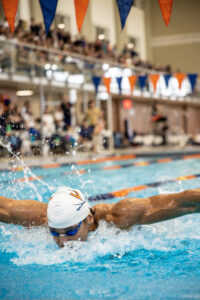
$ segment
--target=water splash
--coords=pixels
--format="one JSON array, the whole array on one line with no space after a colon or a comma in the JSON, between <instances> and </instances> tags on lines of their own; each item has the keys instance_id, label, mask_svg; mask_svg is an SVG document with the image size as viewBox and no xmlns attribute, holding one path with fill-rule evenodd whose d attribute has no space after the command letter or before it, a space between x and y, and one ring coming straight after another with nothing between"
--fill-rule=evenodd
<instances>
[{"instance_id":1,"label":"water splash","mask_svg":"<svg viewBox=\"0 0 200 300\"><path fill-rule=\"evenodd\" d=\"M123 231L107 224L103 221L95 232L89 234L87 242L80 242L78 241L66 243L65 247L61 249L58 248L48 230L48 228L33 228L27 229L9 225L1 225L0 229L2 237L0 244L1 252L13 253L16 256L10 260L18 266L34 264L45 265L51 265L60 264L67 265L70 263L90 263L100 258L111 257L119 259L128 254L134 255L134 252L138 250L156 251L169 252L184 251L186 242L188 243L192 240L199 241L200 235L200 223L197 216L186 216L181 218L151 225L147 225L139 227L134 227L128 231Z\"/></svg>"},{"instance_id":2,"label":"water splash","mask_svg":"<svg viewBox=\"0 0 200 300\"><path fill-rule=\"evenodd\" d=\"M49 190L50 191L54 190L54 188L49 186L48 184L43 181L34 174L29 167L25 165L24 161L17 156L12 150L10 144L5 144L0 140L0 145L8 150L8 151L19 163L22 168L23 174L24 172L24 177L25 181L24 182L30 186L35 192L39 201L42 202L43 198L40 193L39 193L37 188L34 184L34 183L29 181L29 176L30 176L35 179L34 180L39 182L43 185L47 187Z\"/></svg>"}]
</instances>

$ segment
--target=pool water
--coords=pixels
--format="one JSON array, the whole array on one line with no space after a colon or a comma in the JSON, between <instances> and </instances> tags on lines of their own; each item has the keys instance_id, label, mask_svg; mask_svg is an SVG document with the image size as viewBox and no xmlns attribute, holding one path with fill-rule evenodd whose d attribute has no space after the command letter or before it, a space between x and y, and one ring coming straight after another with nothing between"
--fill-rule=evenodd
<instances>
[{"instance_id":1,"label":"pool water","mask_svg":"<svg viewBox=\"0 0 200 300\"><path fill-rule=\"evenodd\" d=\"M102 221L97 230L89 235L87 242L73 242L59 250L47 228L36 227L29 229L0 223L0 250L1 256L0 267L1 271L0 290L0 299L115 299L200 299L200 214L195 214L151 225L136 226L127 231L122 231ZM33 175L28 171L28 176L42 176L41 181L25 182L16 182L16 179L24 177L24 172L13 172L5 171L0 173L0 195L18 199L33 199L48 202L48 198L57 187L65 185L80 189L88 196L102 194L134 186L171 179L178 177L200 173L200 159L177 160L163 164L153 164L143 167L132 167L113 170L102 170L101 167L128 163L148 159L141 158L129 161L107 162L98 165L72 166L67 166L51 169L43 169L37 168L32 171ZM130 197L146 197L158 194L176 192L200 187L200 179L196 178L162 185L156 188L150 188L129 194ZM92 170L82 175L75 173L70 175L71 170L76 171L83 168ZM116 198L105 202L115 202L120 200Z\"/></svg>"}]
</instances>

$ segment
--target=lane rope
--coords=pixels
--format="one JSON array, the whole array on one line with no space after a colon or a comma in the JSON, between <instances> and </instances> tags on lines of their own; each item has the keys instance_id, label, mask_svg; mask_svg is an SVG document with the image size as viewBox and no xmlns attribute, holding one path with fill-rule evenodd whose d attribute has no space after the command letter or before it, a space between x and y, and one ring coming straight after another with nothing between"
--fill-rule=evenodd
<instances>
[{"instance_id":1,"label":"lane rope","mask_svg":"<svg viewBox=\"0 0 200 300\"><path fill-rule=\"evenodd\" d=\"M144 185L141 185L127 188L116 191L110 192L110 193L93 196L91 196L87 199L90 201L94 201L107 200L120 197L127 197L130 192L134 192L146 189L150 187L159 187L159 186L178 181L194 179L200 177L200 174L193 174L195 175L191 175L181 176L176 178L163 181L159 182L148 183Z\"/></svg>"},{"instance_id":2,"label":"lane rope","mask_svg":"<svg viewBox=\"0 0 200 300\"><path fill-rule=\"evenodd\" d=\"M168 163L177 160L197 159L199 159L200 158L200 154L195 154L193 155L181 156L176 156L172 158L165 158L149 161L144 161L132 163L122 165L106 166L108 167L98 168L92 169L92 171L89 169L83 169L64 172L57 174L58 175L65 175L63 176L70 175L79 175L91 172L102 170L108 170L106 171L130 167L142 167L147 166L153 164L159 164ZM10 184L18 182L34 181L34 177L30 177L24 178L26 177L22 177L17 179L11 180L6 180L0 181L1 184ZM55 176L55 174L47 174L49 175L38 176L37 175L35 180L38 178L42 179L46 177ZM118 160L120 156L118 156L114 158L114 160Z\"/></svg>"}]
</instances>

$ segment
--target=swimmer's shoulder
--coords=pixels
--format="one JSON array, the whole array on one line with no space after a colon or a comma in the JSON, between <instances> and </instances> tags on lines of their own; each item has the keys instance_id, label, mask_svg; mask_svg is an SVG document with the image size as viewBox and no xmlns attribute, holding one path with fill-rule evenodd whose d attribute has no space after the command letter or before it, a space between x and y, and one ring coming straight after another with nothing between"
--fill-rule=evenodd
<instances>
[{"instance_id":1,"label":"swimmer's shoulder","mask_svg":"<svg viewBox=\"0 0 200 300\"><path fill-rule=\"evenodd\" d=\"M108 218L112 211L113 205L114 204L101 203L94 205L92 208L94 220L96 224L98 224L100 220L106 220L106 222Z\"/></svg>"}]
</instances>

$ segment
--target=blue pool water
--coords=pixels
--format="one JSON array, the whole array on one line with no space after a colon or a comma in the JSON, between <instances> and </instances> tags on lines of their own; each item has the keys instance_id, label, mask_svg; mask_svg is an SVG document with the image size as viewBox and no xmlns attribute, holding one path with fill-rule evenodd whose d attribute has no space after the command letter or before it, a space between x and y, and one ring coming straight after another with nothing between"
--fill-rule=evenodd
<instances>
[{"instance_id":1,"label":"blue pool water","mask_svg":"<svg viewBox=\"0 0 200 300\"><path fill-rule=\"evenodd\" d=\"M29 229L0 223L0 251L1 255L0 268L1 272L0 289L0 299L115 299L200 299L200 214L195 214L152 225L137 226L128 231L122 231L103 222L96 231L90 234L87 242L74 242L61 249L57 247L47 229L38 227ZM65 185L80 189L89 196L101 194L147 183L162 181L182 176L200 173L200 160L196 159L179 160L164 164L153 164L143 167L133 167L107 171L94 169L115 164L124 164L131 161L109 162L88 166L68 166L52 169L34 169L32 174L28 171L28 176L43 176L42 181L37 181L25 183L14 182L14 180L25 176L23 172L11 172L5 171L0 173L0 194L4 196L19 199L33 199L48 202L49 195L59 186ZM200 178L177 182L128 194L129 196L140 197L146 197L160 193L170 193L200 187ZM81 175L75 174L63 175L72 170L78 170L83 168L91 169L91 172ZM120 199L114 199L106 202L115 202ZM133 162L145 159L132 160ZM7 183L12 180L13 184Z\"/></svg>"}]
</instances>

